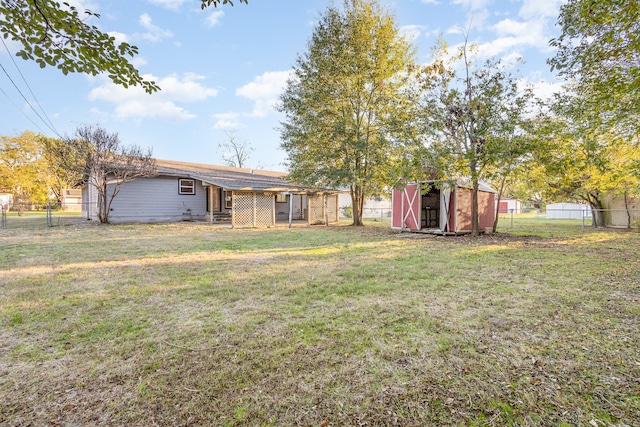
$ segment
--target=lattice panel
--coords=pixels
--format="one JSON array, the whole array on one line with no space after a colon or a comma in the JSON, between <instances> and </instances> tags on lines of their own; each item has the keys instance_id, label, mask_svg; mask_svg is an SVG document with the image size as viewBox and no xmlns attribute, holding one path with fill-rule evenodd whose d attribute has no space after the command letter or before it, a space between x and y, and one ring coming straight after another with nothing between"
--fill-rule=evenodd
<instances>
[{"instance_id":1,"label":"lattice panel","mask_svg":"<svg viewBox=\"0 0 640 427\"><path fill-rule=\"evenodd\" d=\"M324 200L323 195L309 194L308 197L308 212L309 224L324 224Z\"/></svg>"},{"instance_id":2,"label":"lattice panel","mask_svg":"<svg viewBox=\"0 0 640 427\"><path fill-rule=\"evenodd\" d=\"M256 215L255 220L255 226L260 227L265 227L274 225L274 209L275 195L270 193L255 193L255 211Z\"/></svg>"},{"instance_id":3,"label":"lattice panel","mask_svg":"<svg viewBox=\"0 0 640 427\"><path fill-rule=\"evenodd\" d=\"M233 226L238 228L247 227L254 227L253 193L243 193L233 192Z\"/></svg>"},{"instance_id":4,"label":"lattice panel","mask_svg":"<svg viewBox=\"0 0 640 427\"><path fill-rule=\"evenodd\" d=\"M233 192L233 226L238 228L255 227L263 227L275 225L274 220L274 195L270 193L243 193Z\"/></svg>"}]
</instances>

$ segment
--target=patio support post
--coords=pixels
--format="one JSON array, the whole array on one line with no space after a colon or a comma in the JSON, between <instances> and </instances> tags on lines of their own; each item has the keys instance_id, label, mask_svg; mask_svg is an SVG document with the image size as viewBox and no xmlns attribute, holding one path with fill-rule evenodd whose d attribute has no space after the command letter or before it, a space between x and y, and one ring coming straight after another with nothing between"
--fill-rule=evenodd
<instances>
[{"instance_id":1,"label":"patio support post","mask_svg":"<svg viewBox=\"0 0 640 427\"><path fill-rule=\"evenodd\" d=\"M292 226L293 207L293 193L289 193L289 228L293 227Z\"/></svg>"},{"instance_id":2,"label":"patio support post","mask_svg":"<svg viewBox=\"0 0 640 427\"><path fill-rule=\"evenodd\" d=\"M253 192L253 227L257 227L257 218L256 220L257 212L257 199L256 194L257 193Z\"/></svg>"},{"instance_id":3,"label":"patio support post","mask_svg":"<svg viewBox=\"0 0 640 427\"><path fill-rule=\"evenodd\" d=\"M325 224L327 228L329 226L328 207L328 195L324 194L323 195L324 202L325 220Z\"/></svg>"},{"instance_id":4,"label":"patio support post","mask_svg":"<svg viewBox=\"0 0 640 427\"><path fill-rule=\"evenodd\" d=\"M213 201L214 195L213 188L212 184L207 186L208 195L208 199L209 203L208 210L209 211L208 216L209 223L213 223Z\"/></svg>"}]
</instances>

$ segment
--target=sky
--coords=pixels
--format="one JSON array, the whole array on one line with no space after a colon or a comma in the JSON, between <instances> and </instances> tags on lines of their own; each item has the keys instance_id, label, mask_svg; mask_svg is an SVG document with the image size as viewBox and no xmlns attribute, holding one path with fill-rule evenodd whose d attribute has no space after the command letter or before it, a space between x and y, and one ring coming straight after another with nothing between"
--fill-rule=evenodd
<instances>
[{"instance_id":1,"label":"sky","mask_svg":"<svg viewBox=\"0 0 640 427\"><path fill-rule=\"evenodd\" d=\"M232 135L254 148L246 165L255 168L286 171L286 153L280 149L280 123L285 117L274 108L298 56L303 55L320 15L331 5L341 6L343 0L249 0L249 4L226 5L200 10L200 0L72 0L72 4L101 14L89 22L101 30L138 47L139 53L132 61L143 77L156 81L162 90L149 96L139 87L124 88L115 85L104 75L63 74L53 67L40 68L37 64L13 56L20 46L9 40L0 49L0 126L0 136L16 136L28 130L51 137L73 136L79 126L97 125L119 136L123 144L151 148L155 158L223 165L221 145ZM430 63L432 50L440 36L451 46L459 45L467 32L469 41L477 44L482 55L513 63L523 82L532 84L539 96L545 97L559 89L560 84L545 61L555 54L548 41L559 34L556 22L562 0L378 0L393 15L400 31L416 47L416 60L420 63ZM524 63L516 64L514 58L522 58Z\"/></svg>"}]
</instances>

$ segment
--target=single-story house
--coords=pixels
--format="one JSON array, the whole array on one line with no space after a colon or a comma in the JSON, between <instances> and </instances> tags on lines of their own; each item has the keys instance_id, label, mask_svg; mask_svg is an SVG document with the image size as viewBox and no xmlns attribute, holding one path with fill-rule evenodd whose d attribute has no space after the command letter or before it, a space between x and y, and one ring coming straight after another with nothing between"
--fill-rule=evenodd
<instances>
[{"instance_id":1,"label":"single-story house","mask_svg":"<svg viewBox=\"0 0 640 427\"><path fill-rule=\"evenodd\" d=\"M453 184L431 180L406 183L405 188L394 189L392 193L392 229L439 234L449 234L465 233L472 231L472 200L473 192L470 181L463 179L459 179ZM493 226L495 215L495 191L482 181L479 186L478 198L479 216L479 230L482 231Z\"/></svg>"},{"instance_id":2,"label":"single-story house","mask_svg":"<svg viewBox=\"0 0 640 427\"><path fill-rule=\"evenodd\" d=\"M592 213L590 205L576 203L562 202L560 203L546 204L546 219L576 219L591 218Z\"/></svg>"},{"instance_id":3,"label":"single-story house","mask_svg":"<svg viewBox=\"0 0 640 427\"><path fill-rule=\"evenodd\" d=\"M497 207L499 214L512 214L510 213L517 214L522 213L521 201L517 199L513 198L501 198ZM498 202L496 199L496 204L497 206Z\"/></svg>"},{"instance_id":4,"label":"single-story house","mask_svg":"<svg viewBox=\"0 0 640 427\"><path fill-rule=\"evenodd\" d=\"M82 189L63 189L62 194L61 207L64 211L79 212L81 211L82 203Z\"/></svg>"},{"instance_id":5,"label":"single-story house","mask_svg":"<svg viewBox=\"0 0 640 427\"><path fill-rule=\"evenodd\" d=\"M274 226L278 223L291 225L293 221L304 221L309 224L326 224L338 221L337 191L327 189L299 186L286 181L286 173L223 166L164 160L156 160L157 173L154 177L140 178L124 183L113 201L109 215L109 222L147 222L204 221L211 222L230 220L233 227L265 227ZM90 220L97 219L98 194L96 188L86 184L82 187L83 213Z\"/></svg>"}]
</instances>

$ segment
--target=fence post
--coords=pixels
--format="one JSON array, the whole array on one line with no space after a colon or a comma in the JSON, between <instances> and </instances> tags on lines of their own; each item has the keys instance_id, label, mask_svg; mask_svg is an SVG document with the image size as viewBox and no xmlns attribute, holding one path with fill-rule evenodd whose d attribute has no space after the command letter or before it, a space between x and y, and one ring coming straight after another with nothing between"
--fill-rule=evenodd
<instances>
[{"instance_id":1,"label":"fence post","mask_svg":"<svg viewBox=\"0 0 640 427\"><path fill-rule=\"evenodd\" d=\"M51 204L48 204L46 208L46 214L47 222L47 226L52 227L53 225L52 217L52 213Z\"/></svg>"},{"instance_id":2,"label":"fence post","mask_svg":"<svg viewBox=\"0 0 640 427\"><path fill-rule=\"evenodd\" d=\"M6 228L6 213L3 205L0 202L0 209L1 213L0 218L0 228Z\"/></svg>"}]
</instances>

